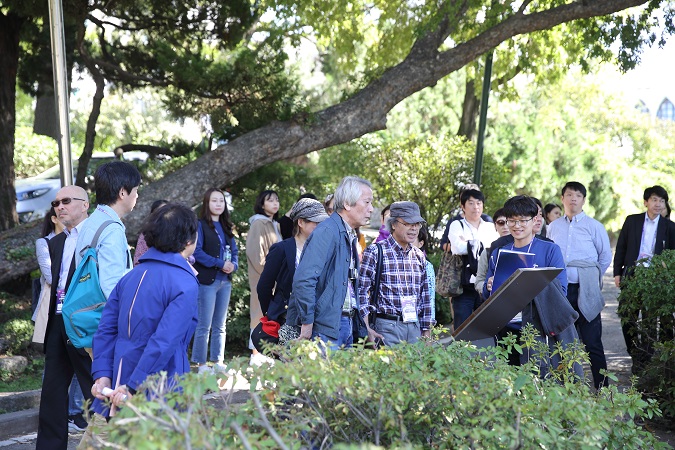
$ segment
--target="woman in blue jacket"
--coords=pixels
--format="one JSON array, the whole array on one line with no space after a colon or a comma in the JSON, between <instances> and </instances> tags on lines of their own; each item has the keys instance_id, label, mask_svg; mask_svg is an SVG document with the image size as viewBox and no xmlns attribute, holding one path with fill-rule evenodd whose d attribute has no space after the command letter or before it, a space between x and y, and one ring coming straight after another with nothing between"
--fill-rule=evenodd
<instances>
[{"instance_id":1,"label":"woman in blue jacket","mask_svg":"<svg viewBox=\"0 0 675 450\"><path fill-rule=\"evenodd\" d=\"M92 374L95 381L91 392L96 398L93 405L96 412L107 415L107 408L102 401L108 397L116 407L134 395L148 376L166 371L171 384L175 383L178 377L190 370L187 349L197 323L197 299L199 285L193 270L186 260L195 250L197 235L197 218L190 208L177 204L168 204L153 212L143 230L149 249L140 259L140 263L121 279L112 292L103 311L98 330L93 339L93 351ZM113 393L106 396L102 392L105 387L114 389Z\"/></svg>"}]
</instances>

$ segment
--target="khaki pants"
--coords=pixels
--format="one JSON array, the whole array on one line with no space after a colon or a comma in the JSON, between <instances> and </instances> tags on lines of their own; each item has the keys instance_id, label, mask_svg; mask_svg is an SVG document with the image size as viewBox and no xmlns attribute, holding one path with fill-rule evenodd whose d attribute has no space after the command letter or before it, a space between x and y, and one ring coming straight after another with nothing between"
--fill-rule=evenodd
<instances>
[{"instance_id":1,"label":"khaki pants","mask_svg":"<svg viewBox=\"0 0 675 450\"><path fill-rule=\"evenodd\" d=\"M89 450L103 448L102 441L107 440L108 436L107 425L107 421L105 417L97 413L90 417L88 426L85 431L80 442L77 447L77 450Z\"/></svg>"}]
</instances>

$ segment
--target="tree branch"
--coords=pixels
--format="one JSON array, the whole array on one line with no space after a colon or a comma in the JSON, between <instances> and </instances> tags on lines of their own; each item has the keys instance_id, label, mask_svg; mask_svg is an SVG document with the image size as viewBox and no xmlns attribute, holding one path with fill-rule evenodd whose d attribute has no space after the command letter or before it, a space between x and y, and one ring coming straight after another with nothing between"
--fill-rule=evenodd
<instances>
[{"instance_id":1,"label":"tree branch","mask_svg":"<svg viewBox=\"0 0 675 450\"><path fill-rule=\"evenodd\" d=\"M459 69L502 42L515 36L547 29L573 20L606 15L646 3L648 0L588 0L586 4L575 2L532 14L513 16L469 40L443 52L438 50L448 36L450 24L444 19L438 27L420 38L413 46L409 55L399 64L385 71L381 77L375 80L348 100L313 114L300 116L286 122L275 122L248 133L206 154L183 168L148 186L143 190L136 209L126 218L128 234L135 238L152 202L158 198L179 199L196 204L209 185L226 186L245 174L269 163L294 157L350 141L371 132L386 129L386 114L397 104L414 93L434 84L443 77Z\"/></svg>"}]
</instances>

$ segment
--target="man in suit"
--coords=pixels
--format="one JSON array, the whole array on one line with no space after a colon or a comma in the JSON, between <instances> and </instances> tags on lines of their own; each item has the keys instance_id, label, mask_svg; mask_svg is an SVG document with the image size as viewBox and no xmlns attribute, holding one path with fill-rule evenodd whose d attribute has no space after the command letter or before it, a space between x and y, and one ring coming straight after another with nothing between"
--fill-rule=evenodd
<instances>
[{"instance_id":1,"label":"man in suit","mask_svg":"<svg viewBox=\"0 0 675 450\"><path fill-rule=\"evenodd\" d=\"M75 373L83 392L85 399L92 399L91 390L93 382L91 374L91 359L83 349L76 349L70 342L66 333L61 312L64 298L75 269L75 252L78 236L86 219L89 205L87 193L79 186L66 186L59 190L52 204L59 219L65 227L64 232L57 235L48 242L52 264L52 286L44 346L45 356L45 367L39 414L38 435L36 449L55 450L66 450L68 443L68 388Z\"/></svg>"},{"instance_id":2,"label":"man in suit","mask_svg":"<svg viewBox=\"0 0 675 450\"><path fill-rule=\"evenodd\" d=\"M630 215L626 218L618 239L614 260L614 271L615 285L619 288L622 279L631 274L633 268L638 260L646 259L645 265L651 257L660 253L666 249L675 249L675 224L660 215L666 207L668 199L668 193L663 187L656 185L645 189L643 196L644 204L647 209L645 213ZM634 370L638 370L650 353L647 337L641 334L636 326L640 310L632 313L621 312L622 328L628 353L632 356ZM648 335L656 334L656 320L645 321L644 311L642 311L643 318L642 331Z\"/></svg>"}]
</instances>

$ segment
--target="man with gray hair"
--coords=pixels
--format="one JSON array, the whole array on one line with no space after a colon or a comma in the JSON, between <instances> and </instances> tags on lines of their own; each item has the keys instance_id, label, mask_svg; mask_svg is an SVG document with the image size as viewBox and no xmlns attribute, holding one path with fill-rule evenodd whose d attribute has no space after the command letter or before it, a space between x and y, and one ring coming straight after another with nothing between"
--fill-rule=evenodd
<instances>
[{"instance_id":1,"label":"man with gray hair","mask_svg":"<svg viewBox=\"0 0 675 450\"><path fill-rule=\"evenodd\" d=\"M359 260L356 247L357 241L355 228L366 225L373 210L373 195L371 183L361 178L349 176L342 180L335 192L334 201L335 212L327 219L318 225L307 240L293 279L293 287L287 315L287 322L291 325L301 325L300 339L311 339L318 338L334 349L351 346L354 341L354 336L365 336L365 326L357 313L358 273Z\"/></svg>"},{"instance_id":2,"label":"man with gray hair","mask_svg":"<svg viewBox=\"0 0 675 450\"><path fill-rule=\"evenodd\" d=\"M377 343L381 342L388 346L404 342L413 343L418 341L421 336L429 337L432 323L432 312L426 268L426 260L423 252L413 244L417 239L420 227L425 222L416 203L407 201L393 203L390 207L390 216L385 224L391 235L382 242L367 248L364 252L359 275L359 289L360 313L367 327L369 341ZM381 274L377 274L379 245L381 248ZM372 329L368 324L369 315L374 316Z\"/></svg>"}]
</instances>

